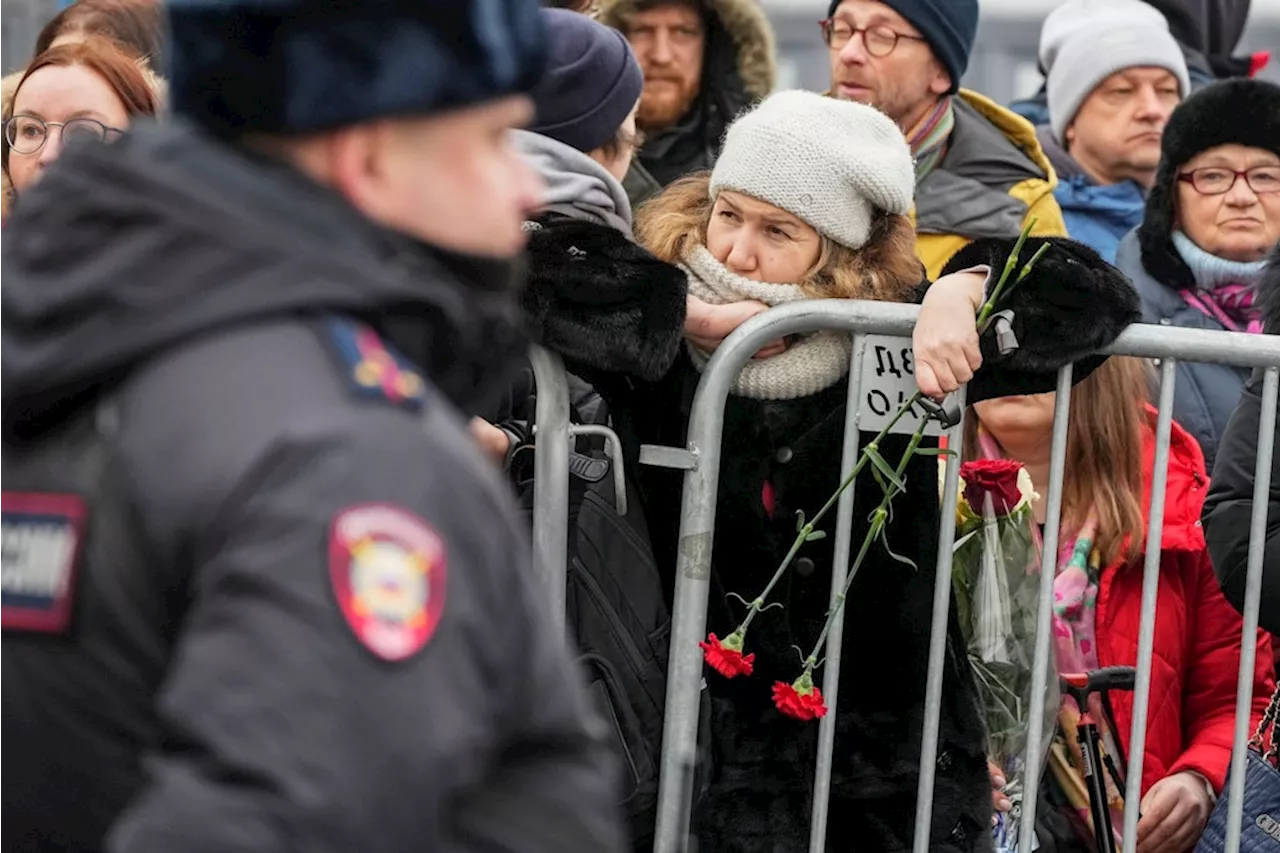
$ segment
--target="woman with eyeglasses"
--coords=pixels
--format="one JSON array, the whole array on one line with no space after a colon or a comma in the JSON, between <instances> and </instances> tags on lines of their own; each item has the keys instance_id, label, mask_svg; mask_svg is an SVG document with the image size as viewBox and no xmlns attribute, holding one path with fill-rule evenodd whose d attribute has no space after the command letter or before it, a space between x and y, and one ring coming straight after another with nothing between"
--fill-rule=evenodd
<instances>
[{"instance_id":1,"label":"woman with eyeglasses","mask_svg":"<svg viewBox=\"0 0 1280 853\"><path fill-rule=\"evenodd\" d=\"M5 104L2 166L16 199L34 185L68 145L109 142L125 131L135 117L156 115L161 100L156 79L142 64L107 39L93 38L81 42L56 46L37 56L25 71L10 103Z\"/></svg>"},{"instance_id":2,"label":"woman with eyeglasses","mask_svg":"<svg viewBox=\"0 0 1280 853\"><path fill-rule=\"evenodd\" d=\"M1280 86L1260 80L1237 79L1214 84L1193 94L1174 111L1163 133L1161 163L1147 201L1143 223L1119 244L1116 264L1133 280L1143 302L1144 321L1173 327L1259 333L1263 324L1257 293L1268 253L1280 242ZM1222 433L1249 377L1249 370L1235 366L1180 362L1177 372L1173 417L1199 441L1211 470Z\"/></svg>"}]
</instances>

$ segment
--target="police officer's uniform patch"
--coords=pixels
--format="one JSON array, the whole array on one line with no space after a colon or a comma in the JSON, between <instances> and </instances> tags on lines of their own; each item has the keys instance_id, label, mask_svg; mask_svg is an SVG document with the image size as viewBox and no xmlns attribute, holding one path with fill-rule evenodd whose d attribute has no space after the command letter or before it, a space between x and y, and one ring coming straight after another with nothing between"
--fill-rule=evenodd
<instances>
[{"instance_id":1,"label":"police officer's uniform patch","mask_svg":"<svg viewBox=\"0 0 1280 853\"><path fill-rule=\"evenodd\" d=\"M446 580L446 555L443 541L423 519L399 507L383 504L367 504L346 508L333 519L330 543L330 573L340 609L358 639L377 656L390 662L408 658L426 646L437 625L444 607Z\"/></svg>"},{"instance_id":2,"label":"police officer's uniform patch","mask_svg":"<svg viewBox=\"0 0 1280 853\"><path fill-rule=\"evenodd\" d=\"M424 396L424 384L420 375L406 359L387 346L372 328L346 317L333 316L325 319L324 326L325 336L338 358L349 388L359 396L383 400L416 411L422 408Z\"/></svg>"},{"instance_id":3,"label":"police officer's uniform patch","mask_svg":"<svg viewBox=\"0 0 1280 853\"><path fill-rule=\"evenodd\" d=\"M87 513L84 501L78 495L62 494L3 492L2 497L2 562L0 566L0 620L4 629L54 633L64 633L70 622L74 599L77 566Z\"/></svg>"}]
</instances>

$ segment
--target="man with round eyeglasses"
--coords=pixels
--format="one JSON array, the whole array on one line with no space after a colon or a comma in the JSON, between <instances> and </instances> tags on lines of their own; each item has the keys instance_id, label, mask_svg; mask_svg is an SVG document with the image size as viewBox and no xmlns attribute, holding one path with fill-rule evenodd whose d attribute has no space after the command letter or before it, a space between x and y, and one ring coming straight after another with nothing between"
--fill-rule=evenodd
<instances>
[{"instance_id":1,"label":"man with round eyeglasses","mask_svg":"<svg viewBox=\"0 0 1280 853\"><path fill-rule=\"evenodd\" d=\"M978 0L832 0L826 19L821 22L823 38L828 48L831 72L830 96L876 106L896 122L910 144L916 168L916 201L917 251L931 278L937 277L946 261L971 240L983 237L1014 238L1030 218L1036 218L1035 235L1065 236L1061 212L1051 193L1057 180L1029 124L983 96L959 87L977 31Z\"/></svg>"}]
</instances>

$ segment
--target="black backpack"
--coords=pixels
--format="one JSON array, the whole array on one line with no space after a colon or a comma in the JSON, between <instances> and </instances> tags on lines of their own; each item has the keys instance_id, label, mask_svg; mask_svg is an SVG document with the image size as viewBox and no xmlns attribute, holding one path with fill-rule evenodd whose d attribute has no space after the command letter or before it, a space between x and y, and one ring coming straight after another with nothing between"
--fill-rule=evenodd
<instances>
[{"instance_id":1,"label":"black backpack","mask_svg":"<svg viewBox=\"0 0 1280 853\"><path fill-rule=\"evenodd\" d=\"M615 471L600 438L579 438L570 456L569 521L570 528L566 599L566 625L577 645L588 687L600 713L612 731L615 750L622 768L622 807L628 819L634 850L651 850L655 824L660 750L664 715L671 617L641 509L640 495L631 482L627 483L627 514L619 514L615 496ZM571 378L571 418L576 423L607 424L607 412L598 394ZM522 507L531 517L533 490L533 452L518 448L510 457L510 473L516 485ZM518 409L531 414L536 408L532 394Z\"/></svg>"}]
</instances>

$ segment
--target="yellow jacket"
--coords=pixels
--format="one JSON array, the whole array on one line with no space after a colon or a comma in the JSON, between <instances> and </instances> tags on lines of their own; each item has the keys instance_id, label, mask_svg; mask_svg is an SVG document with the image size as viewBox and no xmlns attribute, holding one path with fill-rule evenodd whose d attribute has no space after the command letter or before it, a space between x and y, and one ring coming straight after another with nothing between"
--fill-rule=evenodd
<instances>
[{"instance_id":1,"label":"yellow jacket","mask_svg":"<svg viewBox=\"0 0 1280 853\"><path fill-rule=\"evenodd\" d=\"M968 242L983 237L1016 237L1026 221L1035 216L1034 236L1067 236L1063 215L1052 194L1058 179L1036 138L1032 124L978 93L962 89L955 101L955 123L944 158L916 187L916 207L912 214L918 233L917 253L932 280L937 278L947 261Z\"/></svg>"}]
</instances>

